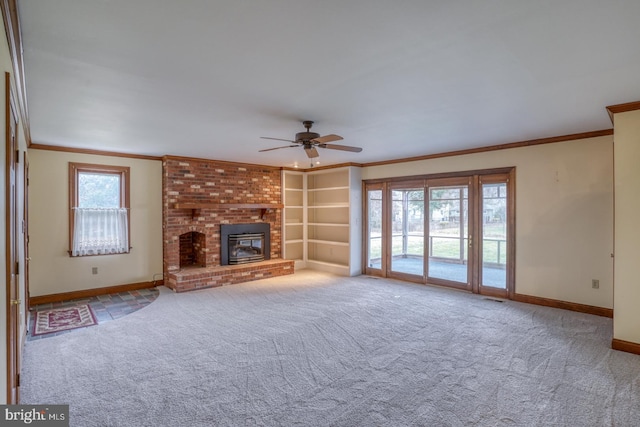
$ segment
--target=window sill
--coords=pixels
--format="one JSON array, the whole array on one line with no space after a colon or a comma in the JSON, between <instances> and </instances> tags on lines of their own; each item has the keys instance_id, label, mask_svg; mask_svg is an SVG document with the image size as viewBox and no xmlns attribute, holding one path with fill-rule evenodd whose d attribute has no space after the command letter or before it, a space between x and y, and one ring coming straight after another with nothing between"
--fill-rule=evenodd
<instances>
[{"instance_id":1,"label":"window sill","mask_svg":"<svg viewBox=\"0 0 640 427\"><path fill-rule=\"evenodd\" d=\"M70 258L79 258L90 257L99 256L120 255L126 255L131 253L132 246L131 248L130 246L129 251L125 252L117 253L94 254L78 255L72 255L72 251L68 250L67 253Z\"/></svg>"}]
</instances>

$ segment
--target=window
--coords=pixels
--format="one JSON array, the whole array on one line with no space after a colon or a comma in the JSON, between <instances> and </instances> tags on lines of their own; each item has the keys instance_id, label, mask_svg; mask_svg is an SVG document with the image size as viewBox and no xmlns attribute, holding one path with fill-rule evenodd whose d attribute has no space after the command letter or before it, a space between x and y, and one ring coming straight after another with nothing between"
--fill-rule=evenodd
<instances>
[{"instance_id":1,"label":"window","mask_svg":"<svg viewBox=\"0 0 640 427\"><path fill-rule=\"evenodd\" d=\"M73 163L69 163L70 201L70 220L69 224L70 236L70 248L69 252L71 256L104 255L109 254L128 253L130 249L129 242L129 167Z\"/></svg>"}]
</instances>

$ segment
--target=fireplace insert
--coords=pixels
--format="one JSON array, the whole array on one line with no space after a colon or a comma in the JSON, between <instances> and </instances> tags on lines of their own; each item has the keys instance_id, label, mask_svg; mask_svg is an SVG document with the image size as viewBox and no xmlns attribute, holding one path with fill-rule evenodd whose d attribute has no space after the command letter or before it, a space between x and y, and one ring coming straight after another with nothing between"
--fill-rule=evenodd
<instances>
[{"instance_id":1,"label":"fireplace insert","mask_svg":"<svg viewBox=\"0 0 640 427\"><path fill-rule=\"evenodd\" d=\"M264 233L245 233L241 234L230 234L228 238L229 264L231 265L262 261L264 260Z\"/></svg>"},{"instance_id":2,"label":"fireplace insert","mask_svg":"<svg viewBox=\"0 0 640 427\"><path fill-rule=\"evenodd\" d=\"M249 224L221 224L220 233L220 265L241 264L253 262L257 262L270 259L270 223L251 223Z\"/></svg>"}]
</instances>

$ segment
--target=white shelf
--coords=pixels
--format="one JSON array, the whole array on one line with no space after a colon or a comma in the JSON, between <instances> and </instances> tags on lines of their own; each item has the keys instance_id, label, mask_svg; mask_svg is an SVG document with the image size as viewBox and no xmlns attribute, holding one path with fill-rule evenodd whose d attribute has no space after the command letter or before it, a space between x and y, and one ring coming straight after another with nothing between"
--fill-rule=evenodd
<instances>
[{"instance_id":1,"label":"white shelf","mask_svg":"<svg viewBox=\"0 0 640 427\"><path fill-rule=\"evenodd\" d=\"M327 189L337 187L350 187L349 176L349 170L345 168L343 169L331 169L315 172L309 172L307 175L307 187L309 190L320 189Z\"/></svg>"},{"instance_id":2,"label":"white shelf","mask_svg":"<svg viewBox=\"0 0 640 427\"><path fill-rule=\"evenodd\" d=\"M308 209L325 208L349 208L349 205L345 203L346 204L330 204L312 205L308 206Z\"/></svg>"},{"instance_id":3,"label":"white shelf","mask_svg":"<svg viewBox=\"0 0 640 427\"><path fill-rule=\"evenodd\" d=\"M303 198L304 200L304 194L302 189L292 189L284 188L284 196L285 206L293 207L294 206L304 206Z\"/></svg>"},{"instance_id":4,"label":"white shelf","mask_svg":"<svg viewBox=\"0 0 640 427\"><path fill-rule=\"evenodd\" d=\"M309 261L318 261L348 266L350 262L350 255L349 244L345 242L340 242L317 239L308 239L307 249Z\"/></svg>"},{"instance_id":5,"label":"white shelf","mask_svg":"<svg viewBox=\"0 0 640 427\"><path fill-rule=\"evenodd\" d=\"M309 226L313 226L330 227L342 227L346 228L350 227L350 224L346 223L308 223Z\"/></svg>"},{"instance_id":6,"label":"white shelf","mask_svg":"<svg viewBox=\"0 0 640 427\"><path fill-rule=\"evenodd\" d=\"M324 224L322 223L331 224L350 224L350 210L348 206L335 206L331 207L327 206L328 207L315 208L309 207L307 214L307 219L308 223Z\"/></svg>"},{"instance_id":7,"label":"white shelf","mask_svg":"<svg viewBox=\"0 0 640 427\"><path fill-rule=\"evenodd\" d=\"M284 175L285 180L284 181L284 188L287 189L304 191L304 174L301 172L296 172L290 171L292 172L285 172Z\"/></svg>"},{"instance_id":8,"label":"white shelf","mask_svg":"<svg viewBox=\"0 0 640 427\"><path fill-rule=\"evenodd\" d=\"M332 273L337 275L350 276L350 267L346 265L326 262L313 260L309 260L305 263L305 267L308 268L320 270Z\"/></svg>"},{"instance_id":9,"label":"white shelf","mask_svg":"<svg viewBox=\"0 0 640 427\"><path fill-rule=\"evenodd\" d=\"M349 187L347 186L338 186L336 187L314 188L307 190L310 192L330 191L335 190L349 190Z\"/></svg>"},{"instance_id":10,"label":"white shelf","mask_svg":"<svg viewBox=\"0 0 640 427\"><path fill-rule=\"evenodd\" d=\"M342 206L340 205L349 206L349 197L350 193L348 187L332 187L330 188L325 188L309 190L308 195L308 205L310 206Z\"/></svg>"},{"instance_id":11,"label":"white shelf","mask_svg":"<svg viewBox=\"0 0 640 427\"><path fill-rule=\"evenodd\" d=\"M338 244L349 244L349 224L309 224L308 227L307 234L309 241L332 242Z\"/></svg>"},{"instance_id":12,"label":"white shelf","mask_svg":"<svg viewBox=\"0 0 640 427\"><path fill-rule=\"evenodd\" d=\"M309 244L310 243L315 243L328 245L343 246L349 246L349 242L341 242L330 240L309 239L308 240Z\"/></svg>"},{"instance_id":13,"label":"white shelf","mask_svg":"<svg viewBox=\"0 0 640 427\"><path fill-rule=\"evenodd\" d=\"M287 259L298 260L304 260L304 240L296 240L294 241L285 241L284 248L284 253L283 258Z\"/></svg>"},{"instance_id":14,"label":"white shelf","mask_svg":"<svg viewBox=\"0 0 640 427\"><path fill-rule=\"evenodd\" d=\"M306 257L306 245L305 241L306 231L305 227L306 215L305 209L306 203L305 180L304 173L292 171L283 171L282 178L284 207L283 214L283 230L282 235L283 243L283 258L290 259L295 261L296 268L304 266L304 260Z\"/></svg>"}]
</instances>

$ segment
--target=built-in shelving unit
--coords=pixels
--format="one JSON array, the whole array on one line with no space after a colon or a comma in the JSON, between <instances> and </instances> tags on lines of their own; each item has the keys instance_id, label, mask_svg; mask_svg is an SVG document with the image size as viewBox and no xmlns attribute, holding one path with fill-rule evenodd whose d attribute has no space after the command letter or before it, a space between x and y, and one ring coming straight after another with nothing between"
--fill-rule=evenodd
<instances>
[{"instance_id":1,"label":"built-in shelving unit","mask_svg":"<svg viewBox=\"0 0 640 427\"><path fill-rule=\"evenodd\" d=\"M355 166L307 172L284 171L285 203L285 258L297 260L296 268L308 267L345 275L355 275L361 273L361 186L360 169ZM291 218L303 218L301 223ZM302 258L292 258L300 254Z\"/></svg>"},{"instance_id":2,"label":"built-in shelving unit","mask_svg":"<svg viewBox=\"0 0 640 427\"><path fill-rule=\"evenodd\" d=\"M284 210L283 213L283 258L287 259L294 260L296 268L305 268L305 248L304 244L306 231L304 227L306 214L305 209L306 199L304 173L292 171L283 171L283 178Z\"/></svg>"}]
</instances>

